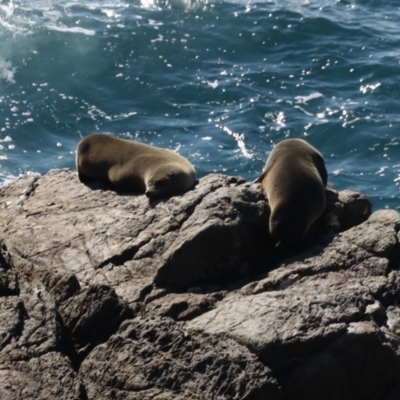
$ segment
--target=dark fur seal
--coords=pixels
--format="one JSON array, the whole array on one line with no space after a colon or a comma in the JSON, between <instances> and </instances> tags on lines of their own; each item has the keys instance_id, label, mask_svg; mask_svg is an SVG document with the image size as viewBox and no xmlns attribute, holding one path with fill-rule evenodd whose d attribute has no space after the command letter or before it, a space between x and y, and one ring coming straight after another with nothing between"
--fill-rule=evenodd
<instances>
[{"instance_id":1,"label":"dark fur seal","mask_svg":"<svg viewBox=\"0 0 400 400\"><path fill-rule=\"evenodd\" d=\"M315 148L302 139L286 139L276 145L269 156L262 174L255 182L261 183L266 193L271 209L269 224L269 231L274 242L278 246L292 247L300 242L311 225L315 222L325 209L326 203L325 189L327 182L327 173L323 157Z\"/></svg>"},{"instance_id":2,"label":"dark fur seal","mask_svg":"<svg viewBox=\"0 0 400 400\"><path fill-rule=\"evenodd\" d=\"M149 198L166 197L184 193L193 187L196 182L196 173L192 164L185 158L169 150L126 140L103 134L92 134L82 139L77 146L76 157L76 166L81 183L91 180L101 180L110 182L119 189L126 191L145 193Z\"/></svg>"}]
</instances>

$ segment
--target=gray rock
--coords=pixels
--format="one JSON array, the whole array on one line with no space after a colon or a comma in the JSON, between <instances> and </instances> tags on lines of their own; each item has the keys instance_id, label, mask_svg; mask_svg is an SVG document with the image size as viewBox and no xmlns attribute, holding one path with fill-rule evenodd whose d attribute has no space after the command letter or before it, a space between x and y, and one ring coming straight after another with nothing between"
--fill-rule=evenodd
<instances>
[{"instance_id":1,"label":"gray rock","mask_svg":"<svg viewBox=\"0 0 400 400\"><path fill-rule=\"evenodd\" d=\"M12 362L2 362L0 370L0 399L22 399L49 400L59 399L72 400L86 400L85 388L81 383L79 378L72 368L68 360L63 355L58 352L50 352L39 357Z\"/></svg>"},{"instance_id":2,"label":"gray rock","mask_svg":"<svg viewBox=\"0 0 400 400\"><path fill-rule=\"evenodd\" d=\"M177 398L182 399L253 399L282 399L281 391L270 370L243 346L230 339L221 340L213 336L190 334L168 318L150 318L125 321L107 343L96 347L85 360L80 369L89 398L98 399L122 398L131 399Z\"/></svg>"},{"instance_id":3,"label":"gray rock","mask_svg":"<svg viewBox=\"0 0 400 400\"><path fill-rule=\"evenodd\" d=\"M58 311L69 340L71 341L78 358L70 356L75 362L79 362L82 358L86 356L93 347L108 340L111 334L117 330L123 320L133 317L134 312L118 298L113 290L106 286L90 286L89 288L69 298L58 306Z\"/></svg>"},{"instance_id":4,"label":"gray rock","mask_svg":"<svg viewBox=\"0 0 400 400\"><path fill-rule=\"evenodd\" d=\"M398 325L399 272L390 270L398 261L399 244L397 238L399 229L400 215L393 211L381 211L373 214L368 221L345 232L322 248L316 247L287 260L285 264L272 271L263 279L243 287L240 295L228 296L213 310L200 316L186 324L186 329L218 336L226 336L246 346L274 371L289 398L320 399L361 399L394 398L389 389L400 382L400 369Z\"/></svg>"},{"instance_id":5,"label":"gray rock","mask_svg":"<svg viewBox=\"0 0 400 400\"><path fill-rule=\"evenodd\" d=\"M278 262L268 235L269 206L260 185L247 183L241 178L212 174L203 178L195 189L182 196L150 202L146 197L114 192L99 185L95 190L79 183L75 171L55 170L43 176L24 176L0 190L0 312L3 322L0 332L0 398L15 399L223 399L396 399L400 388L399 348L400 340L400 248L399 244L400 214L389 210L371 213L371 204L365 196L357 192L327 190L327 207L301 251Z\"/></svg>"}]
</instances>

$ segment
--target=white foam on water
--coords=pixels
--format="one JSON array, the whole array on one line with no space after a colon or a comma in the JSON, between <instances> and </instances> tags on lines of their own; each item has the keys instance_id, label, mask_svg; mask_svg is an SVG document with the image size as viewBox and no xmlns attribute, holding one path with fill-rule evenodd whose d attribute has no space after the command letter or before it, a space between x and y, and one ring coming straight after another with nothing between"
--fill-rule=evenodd
<instances>
[{"instance_id":1,"label":"white foam on water","mask_svg":"<svg viewBox=\"0 0 400 400\"><path fill-rule=\"evenodd\" d=\"M10 1L6 4L0 4L0 10L4 12L6 17L8 17L13 14L14 10L14 5L13 1Z\"/></svg>"},{"instance_id":2,"label":"white foam on water","mask_svg":"<svg viewBox=\"0 0 400 400\"><path fill-rule=\"evenodd\" d=\"M27 35L32 34L35 28L46 28L54 31L67 32L92 36L95 35L95 31L81 26L76 26L80 21L74 22L74 7L79 7L79 15L75 16L79 20L83 9L87 11L87 15L88 19L99 19L95 12L99 11L107 18L114 21L120 19L122 11L130 6L126 1L90 1L81 2L77 1L53 0L55 1L45 0L30 1L28 0L9 0L5 5L0 1L0 34L2 29L16 35ZM65 22L66 16L70 22Z\"/></svg>"},{"instance_id":3,"label":"white foam on water","mask_svg":"<svg viewBox=\"0 0 400 400\"><path fill-rule=\"evenodd\" d=\"M2 182L0 186L0 187L5 186L9 184L17 179L17 176L16 176L9 174L0 174L0 178Z\"/></svg>"},{"instance_id":4,"label":"white foam on water","mask_svg":"<svg viewBox=\"0 0 400 400\"><path fill-rule=\"evenodd\" d=\"M62 32L80 33L86 35L90 36L94 36L96 32L93 30L91 30L79 27L68 27L61 25L47 25L47 28L51 30Z\"/></svg>"},{"instance_id":5,"label":"white foam on water","mask_svg":"<svg viewBox=\"0 0 400 400\"><path fill-rule=\"evenodd\" d=\"M244 140L244 136L245 137L243 133L241 134L238 133L233 131L227 127L225 126L217 125L215 126L221 129L229 135L233 137L237 143L238 146L243 156L250 159L253 158L253 153L247 150Z\"/></svg>"},{"instance_id":6,"label":"white foam on water","mask_svg":"<svg viewBox=\"0 0 400 400\"><path fill-rule=\"evenodd\" d=\"M299 110L305 114L305 115L310 116L314 116L314 114L307 111L303 108L299 106L294 106L294 108Z\"/></svg>"},{"instance_id":7,"label":"white foam on water","mask_svg":"<svg viewBox=\"0 0 400 400\"><path fill-rule=\"evenodd\" d=\"M150 10L173 9L188 11L191 11L203 8L204 7L213 3L213 1L205 0L140 0L140 7L144 9Z\"/></svg>"},{"instance_id":8,"label":"white foam on water","mask_svg":"<svg viewBox=\"0 0 400 400\"><path fill-rule=\"evenodd\" d=\"M21 22L19 17L15 15L15 11L18 6L11 0L4 4L0 4L0 27L6 31L10 32L14 35L19 34L26 34L28 31L25 25L27 25L27 20L26 22L24 17ZM0 28L0 34L1 30Z\"/></svg>"},{"instance_id":9,"label":"white foam on water","mask_svg":"<svg viewBox=\"0 0 400 400\"><path fill-rule=\"evenodd\" d=\"M2 58L0 58L0 79L4 79L6 81L10 83L15 83L14 75L16 70L17 69L11 65L13 64L9 61L7 61Z\"/></svg>"},{"instance_id":10,"label":"white foam on water","mask_svg":"<svg viewBox=\"0 0 400 400\"><path fill-rule=\"evenodd\" d=\"M126 119L132 116L137 115L137 111L134 111L126 113L122 113L115 115L114 115L110 118L113 120L121 120Z\"/></svg>"},{"instance_id":11,"label":"white foam on water","mask_svg":"<svg viewBox=\"0 0 400 400\"><path fill-rule=\"evenodd\" d=\"M379 83L373 84L361 85L360 88L360 92L363 92L361 93L365 94L369 92L372 92L380 86L381 86L381 83L377 82Z\"/></svg>"},{"instance_id":12,"label":"white foam on water","mask_svg":"<svg viewBox=\"0 0 400 400\"><path fill-rule=\"evenodd\" d=\"M159 10L162 8L158 5L158 1L156 0L140 0L140 4L141 8L149 10Z\"/></svg>"},{"instance_id":13,"label":"white foam on water","mask_svg":"<svg viewBox=\"0 0 400 400\"><path fill-rule=\"evenodd\" d=\"M308 101L318 98L323 97L323 96L321 93L317 92L313 93L309 94L311 95L305 96L296 96L295 99L297 103L303 104L307 104Z\"/></svg>"}]
</instances>

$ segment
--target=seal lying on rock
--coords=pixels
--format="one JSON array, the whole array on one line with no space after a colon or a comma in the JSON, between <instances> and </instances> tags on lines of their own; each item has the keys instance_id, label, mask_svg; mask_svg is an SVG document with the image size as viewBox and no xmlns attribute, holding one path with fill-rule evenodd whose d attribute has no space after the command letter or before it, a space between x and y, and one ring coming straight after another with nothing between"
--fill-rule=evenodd
<instances>
[{"instance_id":1,"label":"seal lying on rock","mask_svg":"<svg viewBox=\"0 0 400 400\"><path fill-rule=\"evenodd\" d=\"M125 140L103 134L92 134L82 139L77 146L76 157L76 166L81 183L91 180L101 180L110 182L120 190L144 193L150 198L167 197L184 193L193 187L196 182L196 173L192 164L185 158L167 149L163 149L140 143Z\"/></svg>"},{"instance_id":2,"label":"seal lying on rock","mask_svg":"<svg viewBox=\"0 0 400 400\"><path fill-rule=\"evenodd\" d=\"M301 139L286 139L276 145L268 158L262 174L255 182L261 183L266 193L271 209L269 224L270 235L277 246L290 247L300 242L311 225L315 222L325 209L326 203L325 189L327 182L327 173L323 157L313 146Z\"/></svg>"}]
</instances>

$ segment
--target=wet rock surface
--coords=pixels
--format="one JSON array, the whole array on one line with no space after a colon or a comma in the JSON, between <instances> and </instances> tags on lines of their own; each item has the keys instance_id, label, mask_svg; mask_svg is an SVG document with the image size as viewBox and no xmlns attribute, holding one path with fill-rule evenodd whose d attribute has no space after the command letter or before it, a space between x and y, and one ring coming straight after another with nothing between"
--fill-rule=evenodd
<instances>
[{"instance_id":1,"label":"wet rock surface","mask_svg":"<svg viewBox=\"0 0 400 400\"><path fill-rule=\"evenodd\" d=\"M0 313L3 321L0 331L0 398L15 399L288 399L397 399L400 388L400 248L399 243L400 215L391 209L371 213L371 205L365 196L356 192L327 190L327 207L302 250L278 261L268 235L269 207L260 185L247 183L241 178L212 174L201 179L198 187L182 196L151 202L145 197L85 186L79 183L76 173L69 170L54 170L43 176L27 175L0 190Z\"/></svg>"}]
</instances>

